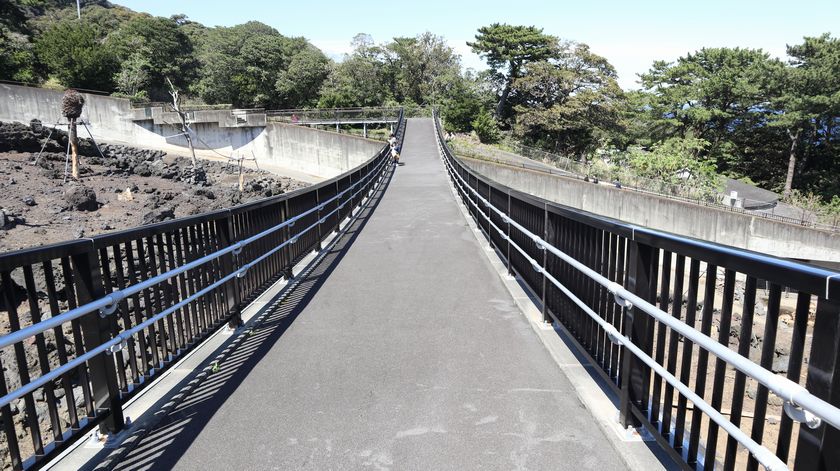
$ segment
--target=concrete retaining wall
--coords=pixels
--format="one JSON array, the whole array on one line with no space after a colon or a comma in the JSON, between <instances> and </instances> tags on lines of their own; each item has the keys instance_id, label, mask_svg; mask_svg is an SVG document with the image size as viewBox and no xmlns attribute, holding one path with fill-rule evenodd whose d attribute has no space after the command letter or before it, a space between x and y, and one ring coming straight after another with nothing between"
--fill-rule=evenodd
<instances>
[{"instance_id":1,"label":"concrete retaining wall","mask_svg":"<svg viewBox=\"0 0 840 471\"><path fill-rule=\"evenodd\" d=\"M471 159L461 159L465 164L486 177L511 188L568 206L641 226L787 258L819 262L840 262L840 234L813 229L734 212L677 201L602 184L598 184Z\"/></svg>"},{"instance_id":2,"label":"concrete retaining wall","mask_svg":"<svg viewBox=\"0 0 840 471\"><path fill-rule=\"evenodd\" d=\"M330 178L354 167L371 158L383 146L381 142L293 125L274 123L256 126L251 125L229 126L230 111L215 111L219 116L219 122L197 122L191 125L199 140L193 139L199 156L215 159L235 153L250 157L255 156L260 166L278 173L298 177L302 174L313 176L312 181ZM89 122L93 137L98 141L162 150L173 154L188 155L186 139L182 136L171 137L180 131L174 126L154 123L153 119L137 120L137 113L126 99L84 93L86 102L82 119ZM60 114L63 92L15 85L0 84L0 121L15 121L27 123L32 119L39 119L47 126L66 121ZM80 127L80 136L86 137L86 131ZM255 122L265 123L264 119Z\"/></svg>"}]
</instances>

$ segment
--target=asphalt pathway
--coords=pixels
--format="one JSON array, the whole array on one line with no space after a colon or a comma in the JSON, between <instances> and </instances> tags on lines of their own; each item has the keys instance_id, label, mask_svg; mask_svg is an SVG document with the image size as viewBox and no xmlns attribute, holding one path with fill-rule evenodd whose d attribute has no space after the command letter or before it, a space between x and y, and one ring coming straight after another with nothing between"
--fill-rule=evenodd
<instances>
[{"instance_id":1,"label":"asphalt pathway","mask_svg":"<svg viewBox=\"0 0 840 471\"><path fill-rule=\"evenodd\" d=\"M275 305L266 319L214 374L210 376L164 418L121 462L118 469L240 470L245 469L389 469L400 470L529 469L624 470L622 462L512 300L465 221L452 194L435 145L431 119L411 119L408 124L402 155L405 165L396 168L386 190L365 221L353 228L288 299Z\"/></svg>"}]
</instances>

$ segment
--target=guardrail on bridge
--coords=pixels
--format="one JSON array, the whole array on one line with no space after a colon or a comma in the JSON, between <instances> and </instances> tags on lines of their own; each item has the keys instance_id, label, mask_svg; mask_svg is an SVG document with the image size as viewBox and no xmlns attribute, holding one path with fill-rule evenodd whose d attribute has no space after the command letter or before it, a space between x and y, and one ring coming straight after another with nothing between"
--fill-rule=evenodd
<instances>
[{"instance_id":1,"label":"guardrail on bridge","mask_svg":"<svg viewBox=\"0 0 840 471\"><path fill-rule=\"evenodd\" d=\"M566 207L507 188L472 171L456 159L442 137L439 121L434 119L440 152L458 194L497 252L542 304L544 320L563 326L620 399L620 420L623 426L643 425L684 469L757 469L759 464L769 469L825 470L840 469L840 367L840 273L759 254L642 228ZM789 336L782 336L780 320L790 322ZM753 333L754 322L765 327L761 338ZM794 292L795 302L789 306L782 293ZM783 377L773 371L787 371Z\"/></svg>"},{"instance_id":2,"label":"guardrail on bridge","mask_svg":"<svg viewBox=\"0 0 840 471\"><path fill-rule=\"evenodd\" d=\"M381 180L391 158L388 145L366 163L335 178L301 190L228 209L64 243L0 254L0 290L10 332L0 337L0 361L4 374L0 376L0 413L5 441L0 440L0 452L4 452L5 466L18 470L36 468L99 423L103 432L114 433L125 427L121 404L225 322L238 326L240 309L281 277L292 277L292 266L314 249L348 217ZM398 115L398 139L402 138L404 125L401 111Z\"/></svg>"}]
</instances>

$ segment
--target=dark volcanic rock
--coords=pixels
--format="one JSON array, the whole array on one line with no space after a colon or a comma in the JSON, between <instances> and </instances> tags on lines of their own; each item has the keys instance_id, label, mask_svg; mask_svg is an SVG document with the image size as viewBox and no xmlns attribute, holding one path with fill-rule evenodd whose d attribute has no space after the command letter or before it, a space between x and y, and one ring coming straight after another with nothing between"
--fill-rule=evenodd
<instances>
[{"instance_id":1,"label":"dark volcanic rock","mask_svg":"<svg viewBox=\"0 0 840 471\"><path fill-rule=\"evenodd\" d=\"M183 169L179 175L179 179L187 184L199 186L208 185L208 179L206 171L201 167L192 167L190 166Z\"/></svg>"},{"instance_id":2,"label":"dark volcanic rock","mask_svg":"<svg viewBox=\"0 0 840 471\"><path fill-rule=\"evenodd\" d=\"M147 213L143 216L142 224L145 225L152 224L175 218L174 210L170 208L163 208L151 211Z\"/></svg>"},{"instance_id":3,"label":"dark volcanic rock","mask_svg":"<svg viewBox=\"0 0 840 471\"><path fill-rule=\"evenodd\" d=\"M64 193L64 199L67 204L69 209L81 211L94 211L98 209L98 204L94 190L88 187L78 184L73 184L68 186Z\"/></svg>"}]
</instances>

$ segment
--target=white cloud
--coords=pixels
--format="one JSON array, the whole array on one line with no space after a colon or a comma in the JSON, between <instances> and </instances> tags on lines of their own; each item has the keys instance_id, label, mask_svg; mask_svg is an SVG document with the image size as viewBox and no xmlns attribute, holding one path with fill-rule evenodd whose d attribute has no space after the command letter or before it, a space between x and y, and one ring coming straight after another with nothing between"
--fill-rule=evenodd
<instances>
[{"instance_id":1,"label":"white cloud","mask_svg":"<svg viewBox=\"0 0 840 471\"><path fill-rule=\"evenodd\" d=\"M339 61L343 59L344 55L352 52L352 48L350 40L342 39L313 39L309 41L322 51L326 55L334 60Z\"/></svg>"}]
</instances>

